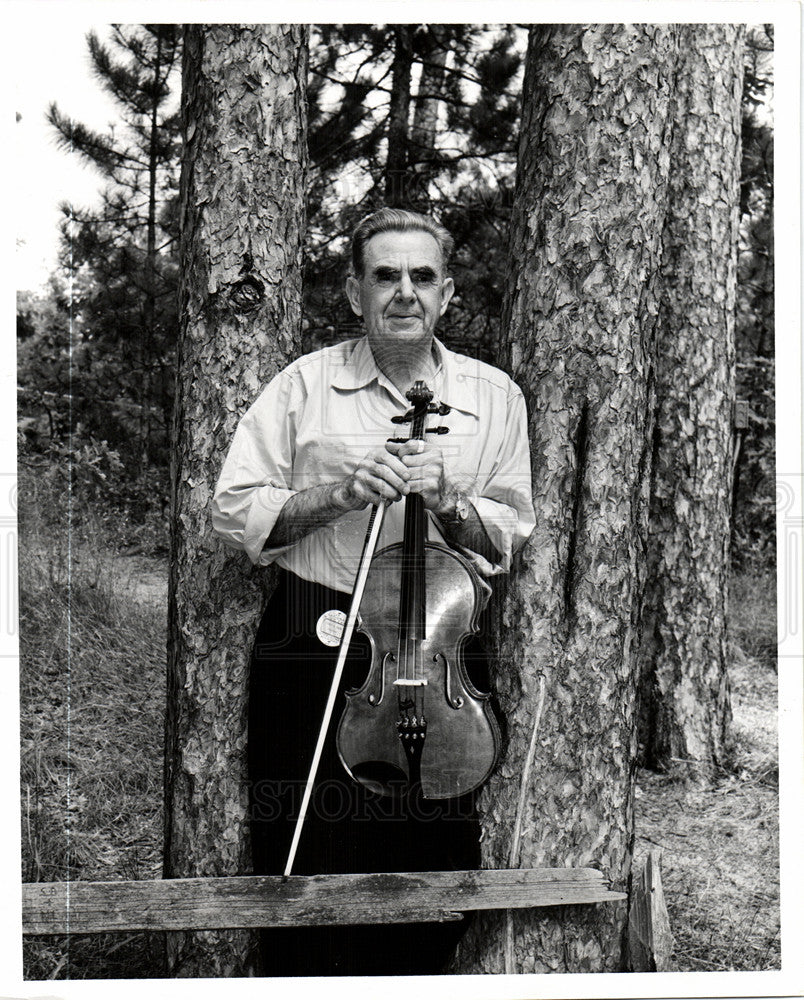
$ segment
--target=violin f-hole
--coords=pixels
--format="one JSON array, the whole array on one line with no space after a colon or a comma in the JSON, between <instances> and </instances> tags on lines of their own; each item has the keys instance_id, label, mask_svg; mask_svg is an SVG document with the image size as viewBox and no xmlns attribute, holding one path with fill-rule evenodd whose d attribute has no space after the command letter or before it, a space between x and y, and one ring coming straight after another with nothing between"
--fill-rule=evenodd
<instances>
[{"instance_id":1,"label":"violin f-hole","mask_svg":"<svg viewBox=\"0 0 804 1000\"><path fill-rule=\"evenodd\" d=\"M392 651L388 651L383 658L381 670L379 672L379 695L374 691L370 692L367 697L368 703L373 706L381 705L385 691L385 670L387 662L393 662L395 657Z\"/></svg>"},{"instance_id":2,"label":"violin f-hole","mask_svg":"<svg viewBox=\"0 0 804 1000\"><path fill-rule=\"evenodd\" d=\"M464 699L459 695L453 697L451 689L451 666L449 661L442 652L434 653L433 660L437 664L440 660L443 665L444 677L444 686L445 698L448 704L455 710L462 708L465 703Z\"/></svg>"}]
</instances>

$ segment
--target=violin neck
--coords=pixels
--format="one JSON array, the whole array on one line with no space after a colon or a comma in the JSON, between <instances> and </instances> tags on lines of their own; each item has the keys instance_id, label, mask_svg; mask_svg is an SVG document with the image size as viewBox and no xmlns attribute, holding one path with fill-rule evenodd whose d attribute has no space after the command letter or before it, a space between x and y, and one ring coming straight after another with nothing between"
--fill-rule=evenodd
<instances>
[{"instance_id":1,"label":"violin neck","mask_svg":"<svg viewBox=\"0 0 804 1000\"><path fill-rule=\"evenodd\" d=\"M425 636L425 554L426 512L423 500L420 494L410 493L405 500L405 515L402 554L402 580L400 610L400 627L406 639L423 640Z\"/></svg>"}]
</instances>

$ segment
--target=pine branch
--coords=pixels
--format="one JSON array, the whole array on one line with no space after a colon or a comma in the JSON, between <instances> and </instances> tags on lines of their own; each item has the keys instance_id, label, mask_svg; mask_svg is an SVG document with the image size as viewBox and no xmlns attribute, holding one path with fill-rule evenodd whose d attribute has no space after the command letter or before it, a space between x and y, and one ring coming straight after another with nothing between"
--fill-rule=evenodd
<instances>
[{"instance_id":1,"label":"pine branch","mask_svg":"<svg viewBox=\"0 0 804 1000\"><path fill-rule=\"evenodd\" d=\"M46 119L57 132L56 141L59 147L70 152L75 152L103 171L108 173L119 160L119 153L114 147L109 138L91 130L84 125L62 115L56 103L52 101L46 113Z\"/></svg>"},{"instance_id":2,"label":"pine branch","mask_svg":"<svg viewBox=\"0 0 804 1000\"><path fill-rule=\"evenodd\" d=\"M101 170L111 176L115 170L138 165L139 161L126 150L116 148L111 137L105 136L70 118L65 117L60 111L56 103L52 101L46 113L46 119L57 132L56 140L59 147L67 151L76 153Z\"/></svg>"},{"instance_id":3,"label":"pine branch","mask_svg":"<svg viewBox=\"0 0 804 1000\"><path fill-rule=\"evenodd\" d=\"M104 89L124 107L133 108L140 114L144 114L146 106L142 94L143 80L141 76L119 63L115 63L107 47L101 43L96 33L92 31L86 36L94 75Z\"/></svg>"}]
</instances>

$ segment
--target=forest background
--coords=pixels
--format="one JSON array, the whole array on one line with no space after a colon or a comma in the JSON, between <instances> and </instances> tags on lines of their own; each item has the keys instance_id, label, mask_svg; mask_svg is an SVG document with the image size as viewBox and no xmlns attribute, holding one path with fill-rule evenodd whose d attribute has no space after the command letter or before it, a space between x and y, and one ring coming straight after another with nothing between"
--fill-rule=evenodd
<instances>
[{"instance_id":1,"label":"forest background","mask_svg":"<svg viewBox=\"0 0 804 1000\"><path fill-rule=\"evenodd\" d=\"M182 40L178 25L132 25L90 35L88 44L97 81L120 106L120 122L107 134L86 128L55 103L48 113L55 138L98 170L104 193L96 210L64 205L60 262L44 294L19 293L17 306L21 547L27 555L20 576L23 729L22 794L25 881L114 876L155 877L160 863L161 755L169 446L177 322L177 194L180 146L177 93ZM525 31L517 26L444 25L315 27L310 51L308 232L305 256L303 342L307 351L359 333L341 291L345 273L344 238L359 217L378 204L403 198L414 207L439 215L456 238L454 273L458 294L441 334L448 346L490 361L495 358L514 180ZM737 317L738 397L744 402L734 474L732 594L742 610L732 634L737 679L755 716L734 732L729 764L710 792L721 797L752 792L745 820L766 824L753 835L763 867L745 913L723 899L723 914L704 909L687 872L676 884L677 962L680 969L778 967L778 875L775 850L775 543L773 267L772 28L749 29L743 104L742 216ZM31 941L25 954L31 978L154 974L154 944L143 934L113 940ZM650 795L678 796L685 786L677 774L644 776ZM652 799L641 832L660 829L662 805ZM71 691L64 691L66 657L71 657ZM100 658L108 665L108 677L91 672ZM65 758L64 735L70 725L73 745Z\"/></svg>"}]
</instances>

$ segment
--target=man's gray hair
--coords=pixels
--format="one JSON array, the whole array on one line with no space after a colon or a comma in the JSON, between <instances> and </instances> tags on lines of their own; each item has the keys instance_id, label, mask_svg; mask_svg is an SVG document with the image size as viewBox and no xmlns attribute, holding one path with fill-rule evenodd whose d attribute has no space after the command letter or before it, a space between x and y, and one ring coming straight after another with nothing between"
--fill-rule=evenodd
<instances>
[{"instance_id":1,"label":"man's gray hair","mask_svg":"<svg viewBox=\"0 0 804 1000\"><path fill-rule=\"evenodd\" d=\"M351 246L352 264L355 276L362 279L365 265L364 254L366 244L373 236L387 232L398 232L419 231L427 233L434 237L440 249L443 264L446 269L454 244L454 240L447 230L432 218L409 210L385 207L363 218L354 230Z\"/></svg>"}]
</instances>

